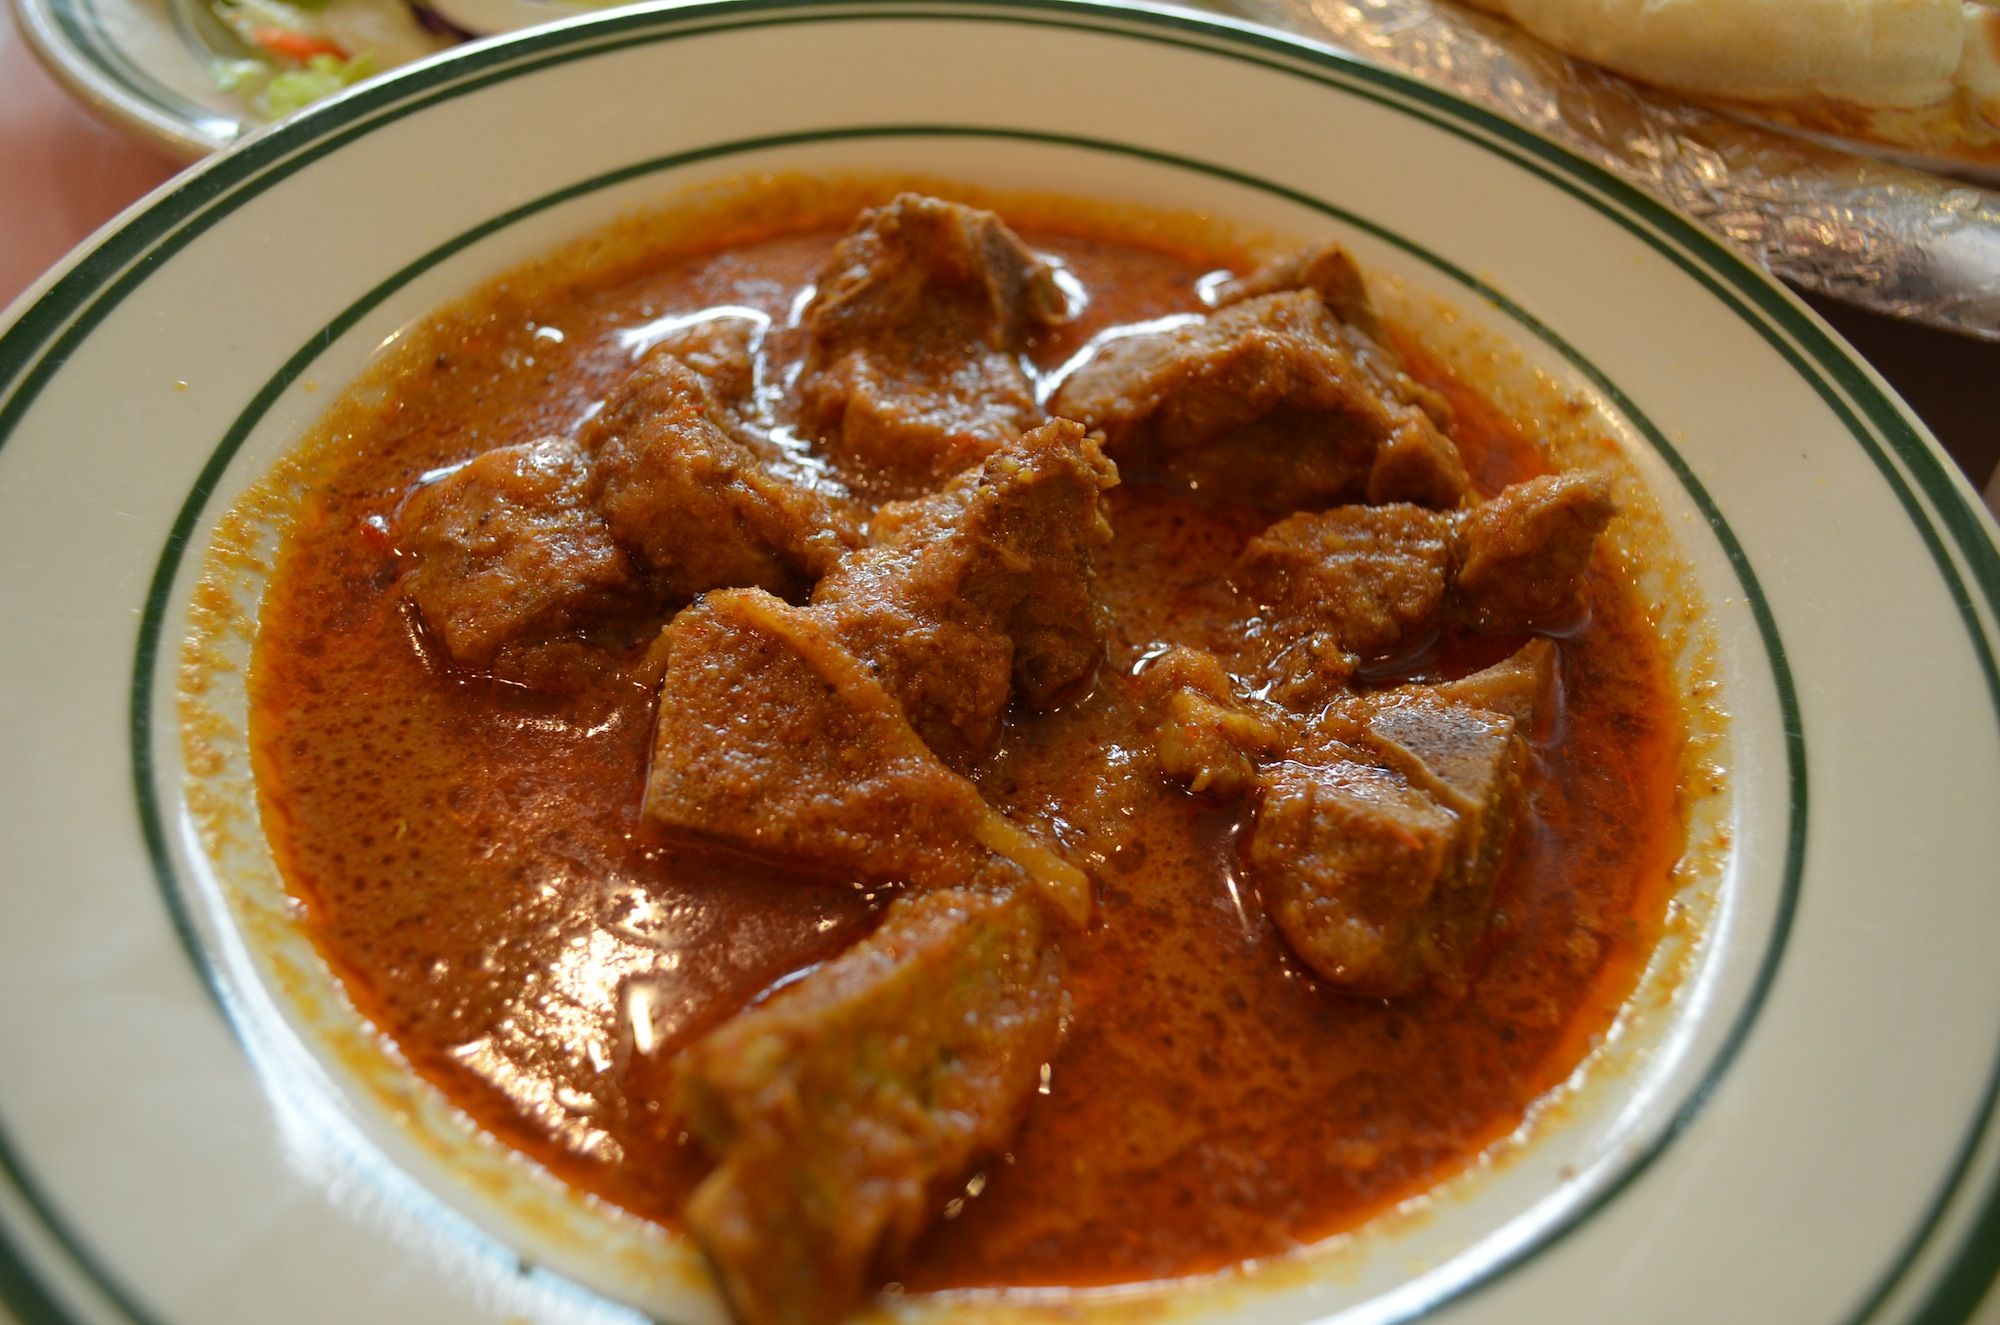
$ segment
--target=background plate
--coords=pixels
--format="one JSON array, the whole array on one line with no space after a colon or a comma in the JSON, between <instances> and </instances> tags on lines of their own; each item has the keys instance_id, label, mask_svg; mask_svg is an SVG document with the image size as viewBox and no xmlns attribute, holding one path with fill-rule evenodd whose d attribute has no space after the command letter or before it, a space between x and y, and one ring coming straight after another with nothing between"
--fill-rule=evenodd
<instances>
[{"instance_id":1,"label":"background plate","mask_svg":"<svg viewBox=\"0 0 2000 1325\"><path fill-rule=\"evenodd\" d=\"M175 155L191 161L228 145L253 128L242 105L215 88L209 73L211 51L174 0L12 0L22 29L48 68L84 103Z\"/></svg>"}]
</instances>

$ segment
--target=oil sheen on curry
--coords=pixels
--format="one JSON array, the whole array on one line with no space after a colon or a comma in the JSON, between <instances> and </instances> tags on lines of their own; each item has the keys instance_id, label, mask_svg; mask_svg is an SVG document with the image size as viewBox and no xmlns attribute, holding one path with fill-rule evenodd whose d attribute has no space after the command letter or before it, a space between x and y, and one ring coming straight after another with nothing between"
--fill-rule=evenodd
<instances>
[{"instance_id":1,"label":"oil sheen on curry","mask_svg":"<svg viewBox=\"0 0 2000 1325\"><path fill-rule=\"evenodd\" d=\"M1279 1253L1354 1226L1464 1167L1576 1065L1646 962L1679 846L1680 709L1628 569L1603 533L1620 515L1602 475L1553 471L1544 450L1380 322L1355 264L1332 244L1270 259L1050 205L1013 217L907 193L855 214L767 204L660 249L492 287L436 319L422 354L343 404L342 445L324 447L265 599L252 677L252 738L268 833L320 946L365 1012L472 1117L576 1186L690 1235L745 1325L821 1325L893 1281L908 1290L1157 1281Z\"/></svg>"}]
</instances>

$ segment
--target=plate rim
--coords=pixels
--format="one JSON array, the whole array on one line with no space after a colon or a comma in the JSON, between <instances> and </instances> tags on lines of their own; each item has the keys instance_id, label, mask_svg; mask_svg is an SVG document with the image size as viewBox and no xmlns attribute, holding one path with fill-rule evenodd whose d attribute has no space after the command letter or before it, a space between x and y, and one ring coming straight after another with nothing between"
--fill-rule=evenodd
<instances>
[{"instance_id":1,"label":"plate rim","mask_svg":"<svg viewBox=\"0 0 2000 1325\"><path fill-rule=\"evenodd\" d=\"M1132 26L1179 30L1177 43L1227 55L1229 46L1261 50L1382 87L1443 114L1419 116L1448 129L1452 118L1524 150L1544 167L1487 141L1478 144L1572 193L1643 238L1760 333L1816 391L1869 456L1921 535L1960 612L1999 713L2000 677L1977 601L2000 620L2000 557L1991 520L1924 429L1857 355L1788 292L1683 217L1548 140L1475 105L1333 50L1243 24L1143 5L1072 0L891 0L846 4L790 0L725 0L577 19L408 67L220 153L78 250L62 270L23 301L0 336L0 363L12 365L0 394L0 448L45 380L46 359L30 364L28 345L83 334L145 275L136 262L158 238L217 203L216 216L254 193L235 186L268 185L378 124L422 108L427 90L455 93L486 79L515 77L541 65L527 57L544 48L567 60L595 53L589 38L624 31L714 30L708 19L750 12L814 17L954 19L1055 12L1096 21L1053 24L1130 35ZM1989 1192L1911 1320L1962 1320L1976 1305L2000 1264L2000 1191ZM1950 1207L1995 1116L2000 1070L1996 1067L1977 1118L1918 1234L1898 1256L1883 1283L1851 1320L1866 1320L1894 1292ZM0 1229L0 1298L18 1311L60 1306ZM1647 233L1564 182L1563 175L1590 186L1660 233ZM1917 492L1927 498L1943 533L1964 559L1970 582L1961 577ZM1629 419L1643 418L1612 382L1592 379ZM11 1181L24 1177L0 1134L0 1168ZM1914 490L1890 460L1891 451L1907 465ZM24 1321L65 1321L68 1316L23 1314ZM67 300L84 315L72 321L58 306ZM1298 68L1258 59L1279 72L1299 74ZM117 297L84 307L100 291Z\"/></svg>"}]
</instances>

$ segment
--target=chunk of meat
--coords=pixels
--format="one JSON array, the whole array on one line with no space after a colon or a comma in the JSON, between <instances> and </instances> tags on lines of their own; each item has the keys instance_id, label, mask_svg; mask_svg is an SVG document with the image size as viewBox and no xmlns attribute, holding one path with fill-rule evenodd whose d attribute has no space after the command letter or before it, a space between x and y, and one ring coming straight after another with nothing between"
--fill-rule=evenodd
<instances>
[{"instance_id":1,"label":"chunk of meat","mask_svg":"<svg viewBox=\"0 0 2000 1325\"><path fill-rule=\"evenodd\" d=\"M666 628L661 705L644 803L646 816L684 834L711 837L757 854L920 884L961 882L971 874L966 846L988 809L970 783L947 770L912 731L901 709L869 669L844 646L819 614L789 606L759 590L710 592Z\"/></svg>"},{"instance_id":2,"label":"chunk of meat","mask_svg":"<svg viewBox=\"0 0 2000 1325\"><path fill-rule=\"evenodd\" d=\"M579 440L594 462L593 500L617 538L639 554L659 592L670 601L685 601L711 587L758 587L797 598L860 538L845 507L822 492L784 477L773 467L775 447L758 448L719 387L748 391L747 361L730 354L719 327L702 338L662 345L639 366L583 428ZM717 377L693 366L705 362Z\"/></svg>"},{"instance_id":3,"label":"chunk of meat","mask_svg":"<svg viewBox=\"0 0 2000 1325\"><path fill-rule=\"evenodd\" d=\"M1026 894L952 889L898 899L872 936L685 1050L679 1064L677 1102L690 1130L720 1161L686 1203L687 1225L706 1253L734 1314L747 1325L831 1325L860 1304L874 1275L894 1268L980 1161L999 1153L1017 1128L1060 1038L1064 1004L1060 962L1038 907Z\"/></svg>"},{"instance_id":4,"label":"chunk of meat","mask_svg":"<svg viewBox=\"0 0 2000 1325\"><path fill-rule=\"evenodd\" d=\"M733 411L742 409L750 399L756 384L756 351L764 333L764 325L747 316L710 310L668 333L652 347L648 354L670 354L703 377L715 397L728 404Z\"/></svg>"},{"instance_id":5,"label":"chunk of meat","mask_svg":"<svg viewBox=\"0 0 2000 1325\"><path fill-rule=\"evenodd\" d=\"M1574 615L1594 542L1615 510L1601 476L1568 474L1529 480L1463 512L1437 512L1410 505L1348 506L1287 517L1250 541L1231 576L1260 619L1251 638L1261 651L1275 699L1302 707L1329 701L1362 661L1410 649L1447 624L1500 634L1558 627Z\"/></svg>"},{"instance_id":6,"label":"chunk of meat","mask_svg":"<svg viewBox=\"0 0 2000 1325\"><path fill-rule=\"evenodd\" d=\"M1309 290L1318 294L1331 312L1370 340L1396 375L1398 385L1442 429L1449 430L1454 419L1450 404L1441 394L1404 374L1401 359L1387 340L1357 265L1339 244L1329 243L1274 258L1246 276L1226 282L1216 291L1215 304L1221 306L1268 294L1291 290Z\"/></svg>"},{"instance_id":7,"label":"chunk of meat","mask_svg":"<svg viewBox=\"0 0 2000 1325\"><path fill-rule=\"evenodd\" d=\"M1617 511L1605 478L1594 474L1568 473L1538 477L1510 487L1466 514L1459 531L1457 550L1457 589L1464 610L1478 628L1496 631L1523 631L1557 624L1574 612L1580 579L1589 562L1596 539Z\"/></svg>"},{"instance_id":8,"label":"chunk of meat","mask_svg":"<svg viewBox=\"0 0 2000 1325\"><path fill-rule=\"evenodd\" d=\"M864 211L822 271L805 321L815 340L856 346L894 339L915 328L952 334L961 341L999 349L1019 348L1036 328L1062 320L1067 304L1051 270L993 212L926 195L902 193L885 206Z\"/></svg>"},{"instance_id":9,"label":"chunk of meat","mask_svg":"<svg viewBox=\"0 0 2000 1325\"><path fill-rule=\"evenodd\" d=\"M804 316L809 346L798 390L807 424L824 448L840 458L865 489L877 496L907 497L931 490L946 478L981 460L1006 439L1041 422L1043 416L1018 355L1034 332L1065 317L1065 301L1052 272L992 212L907 193L881 208L866 211L830 257Z\"/></svg>"},{"instance_id":10,"label":"chunk of meat","mask_svg":"<svg viewBox=\"0 0 2000 1325\"><path fill-rule=\"evenodd\" d=\"M1264 295L1229 305L1200 320L1164 331L1113 340L1062 383L1051 402L1051 411L1104 430L1107 452L1131 473L1198 491L1295 511L1363 499L1373 502L1408 501L1444 509L1457 505L1467 491L1468 477L1456 448L1426 413L1413 384L1376 343L1335 316L1316 292L1301 290Z\"/></svg>"},{"instance_id":11,"label":"chunk of meat","mask_svg":"<svg viewBox=\"0 0 2000 1325\"><path fill-rule=\"evenodd\" d=\"M1453 814L1393 772L1359 762L1342 760L1328 763L1280 762L1261 774L1256 818L1243 846L1245 864L1255 878L1273 920L1299 958L1329 983L1359 995L1396 996L1421 988L1438 956L1429 923L1434 899L1455 855L1457 820Z\"/></svg>"},{"instance_id":12,"label":"chunk of meat","mask_svg":"<svg viewBox=\"0 0 2000 1325\"><path fill-rule=\"evenodd\" d=\"M1523 734L1533 729L1538 713L1554 706L1553 689L1556 684L1557 652L1555 644L1547 638L1533 639L1499 663L1456 680L1427 687L1428 691L1443 699L1459 702L1514 718Z\"/></svg>"},{"instance_id":13,"label":"chunk of meat","mask_svg":"<svg viewBox=\"0 0 2000 1325\"><path fill-rule=\"evenodd\" d=\"M645 599L638 570L587 498L590 474L582 453L567 439L552 437L491 450L408 493L395 520L395 538L408 563L400 587L455 662L469 666L489 666L505 646L538 643L584 623L633 609Z\"/></svg>"},{"instance_id":14,"label":"chunk of meat","mask_svg":"<svg viewBox=\"0 0 2000 1325\"><path fill-rule=\"evenodd\" d=\"M1392 997L1428 986L1449 992L1463 988L1467 963L1487 925L1495 876L1519 813L1527 737L1555 686L1556 646L1539 638L1496 665L1453 681L1348 696L1318 714L1312 740L1287 747L1287 760L1259 774L1256 816L1242 850L1281 932L1306 964L1331 983L1357 993Z\"/></svg>"},{"instance_id":15,"label":"chunk of meat","mask_svg":"<svg viewBox=\"0 0 2000 1325\"><path fill-rule=\"evenodd\" d=\"M1102 650L1101 614L1094 597L1091 552L1111 539L1101 494L1117 482L1116 471L1080 425L1059 419L1010 442L929 499L884 507L872 525L877 544L846 559L822 581L813 599L851 650L871 662L924 741L948 763L965 768L991 752L1011 692L1032 709L1045 709L1088 678Z\"/></svg>"},{"instance_id":16,"label":"chunk of meat","mask_svg":"<svg viewBox=\"0 0 2000 1325\"><path fill-rule=\"evenodd\" d=\"M1354 698L1323 720L1321 736L1336 735L1321 753L1302 752L1260 774L1257 814L1243 851L1281 932L1306 964L1330 982L1356 993L1391 997L1429 986L1451 992L1463 987L1468 960L1487 924L1494 879L1517 815L1526 741L1553 662L1553 645L1538 640L1498 666L1445 686L1410 686ZM1468 701L1475 695L1509 705L1505 712Z\"/></svg>"},{"instance_id":17,"label":"chunk of meat","mask_svg":"<svg viewBox=\"0 0 2000 1325\"><path fill-rule=\"evenodd\" d=\"M1310 290L1317 293L1334 316L1380 341L1380 325L1358 266L1341 245L1330 243L1286 254L1262 264L1248 275L1225 282L1216 292L1215 303L1220 307L1265 295L1287 291Z\"/></svg>"},{"instance_id":18,"label":"chunk of meat","mask_svg":"<svg viewBox=\"0 0 2000 1325\"><path fill-rule=\"evenodd\" d=\"M1288 517L1251 541L1231 573L1239 593L1249 599L1257 619L1248 640L1260 657L1273 700L1304 710L1333 701L1362 661L1394 653L1436 631L1443 615L1450 581L1453 515L1404 504L1381 506L1349 506Z\"/></svg>"},{"instance_id":19,"label":"chunk of meat","mask_svg":"<svg viewBox=\"0 0 2000 1325\"><path fill-rule=\"evenodd\" d=\"M1032 883L1063 913L1080 922L1089 916L1089 881L1024 829L988 807L972 784L943 765L924 744L874 672L844 645L820 612L788 605L761 590L713 591L675 617L662 635L662 692L643 807L647 819L677 834L834 874L927 887L954 886L1003 868Z\"/></svg>"},{"instance_id":20,"label":"chunk of meat","mask_svg":"<svg viewBox=\"0 0 2000 1325\"><path fill-rule=\"evenodd\" d=\"M839 457L859 488L877 497L900 498L922 494L982 459L1009 436L1036 425L1043 417L1029 382L1014 355L998 351L976 351L962 358L912 352L900 356L851 352L801 381L810 428L826 450Z\"/></svg>"},{"instance_id":21,"label":"chunk of meat","mask_svg":"<svg viewBox=\"0 0 2000 1325\"><path fill-rule=\"evenodd\" d=\"M1366 658L1391 652L1408 639L1435 628L1450 584L1454 523L1452 515L1406 504L1377 506L1345 506L1318 513L1302 513L1278 522L1250 542L1235 568L1234 578L1264 617L1281 624L1289 636L1327 631L1343 650Z\"/></svg>"},{"instance_id":22,"label":"chunk of meat","mask_svg":"<svg viewBox=\"0 0 2000 1325\"><path fill-rule=\"evenodd\" d=\"M1236 694L1233 681L1212 653L1176 645L1158 657L1140 675L1140 686L1152 714L1155 749L1163 773L1192 791L1229 799L1247 792L1255 783L1258 761L1285 748L1292 738L1278 719L1256 709Z\"/></svg>"},{"instance_id":23,"label":"chunk of meat","mask_svg":"<svg viewBox=\"0 0 2000 1325\"><path fill-rule=\"evenodd\" d=\"M1364 722L1369 745L1382 761L1460 816L1469 847L1466 857L1471 874L1491 855L1490 845L1506 835L1487 832L1510 804L1524 749L1515 719L1499 713L1451 701L1421 687L1412 687L1377 698Z\"/></svg>"}]
</instances>

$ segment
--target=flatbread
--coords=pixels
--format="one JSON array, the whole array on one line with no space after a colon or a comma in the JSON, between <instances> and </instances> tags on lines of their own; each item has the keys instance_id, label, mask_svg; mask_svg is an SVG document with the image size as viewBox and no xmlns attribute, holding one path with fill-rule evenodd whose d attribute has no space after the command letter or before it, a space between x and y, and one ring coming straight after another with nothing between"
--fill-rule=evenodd
<instances>
[{"instance_id":1,"label":"flatbread","mask_svg":"<svg viewBox=\"0 0 2000 1325\"><path fill-rule=\"evenodd\" d=\"M1860 139L1912 152L1989 165L2000 164L2000 11L1973 0L1467 0L1507 19L1560 50L1642 81L1809 130Z\"/></svg>"}]
</instances>

